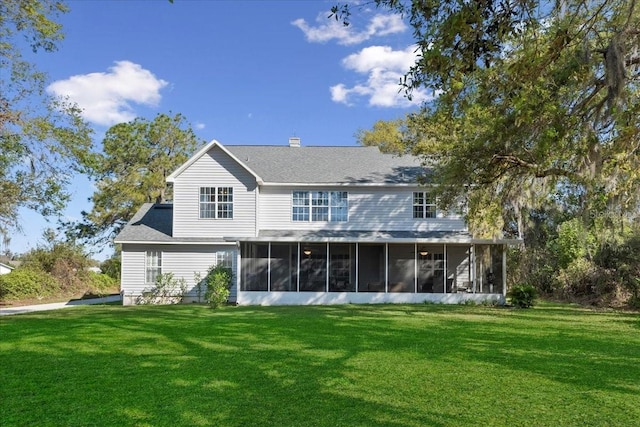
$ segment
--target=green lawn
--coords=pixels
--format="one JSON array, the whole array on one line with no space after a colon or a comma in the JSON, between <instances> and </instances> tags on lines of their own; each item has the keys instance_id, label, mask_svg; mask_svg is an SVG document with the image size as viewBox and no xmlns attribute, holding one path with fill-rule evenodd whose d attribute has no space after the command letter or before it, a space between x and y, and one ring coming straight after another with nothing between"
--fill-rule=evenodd
<instances>
[{"instance_id":1,"label":"green lawn","mask_svg":"<svg viewBox=\"0 0 640 427\"><path fill-rule=\"evenodd\" d=\"M301 307L226 307L215 311L203 306L90 306L0 318L0 426L51 426L124 425L173 426L506 426L637 426L640 422L640 316L636 314L592 311L568 306L546 304L529 310L466 306L408 305Z\"/></svg>"}]
</instances>

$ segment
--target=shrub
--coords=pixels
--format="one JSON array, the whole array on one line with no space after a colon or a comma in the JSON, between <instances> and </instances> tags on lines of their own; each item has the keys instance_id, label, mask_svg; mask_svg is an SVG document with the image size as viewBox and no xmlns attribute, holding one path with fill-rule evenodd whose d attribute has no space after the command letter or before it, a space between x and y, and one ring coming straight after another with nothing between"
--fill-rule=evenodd
<instances>
[{"instance_id":1,"label":"shrub","mask_svg":"<svg viewBox=\"0 0 640 427\"><path fill-rule=\"evenodd\" d=\"M121 273L121 260L119 256L114 256L101 263L100 268L103 274L105 274L119 281Z\"/></svg>"},{"instance_id":2,"label":"shrub","mask_svg":"<svg viewBox=\"0 0 640 427\"><path fill-rule=\"evenodd\" d=\"M205 300L211 307L216 308L225 303L229 298L233 275L231 269L220 264L218 264L209 268L207 275L204 279L206 286L205 294L204 296Z\"/></svg>"},{"instance_id":3,"label":"shrub","mask_svg":"<svg viewBox=\"0 0 640 427\"><path fill-rule=\"evenodd\" d=\"M187 288L184 278L176 279L172 273L165 273L158 276L154 287L143 290L142 295L138 296L136 303L145 305L154 304L176 304L182 302Z\"/></svg>"},{"instance_id":4,"label":"shrub","mask_svg":"<svg viewBox=\"0 0 640 427\"><path fill-rule=\"evenodd\" d=\"M537 295L536 289L532 286L527 284L521 284L512 287L507 294L507 297L510 301L512 305L521 308L528 308L533 306Z\"/></svg>"},{"instance_id":5,"label":"shrub","mask_svg":"<svg viewBox=\"0 0 640 427\"><path fill-rule=\"evenodd\" d=\"M10 274L0 275L0 299L8 301L29 298L42 298L47 296L54 295L60 291L60 286L56 279L47 273L33 269L20 267L13 270Z\"/></svg>"},{"instance_id":6,"label":"shrub","mask_svg":"<svg viewBox=\"0 0 640 427\"><path fill-rule=\"evenodd\" d=\"M565 268L575 260L582 258L589 257L595 252L596 246L596 239L580 218L574 218L560 224L557 229L558 234L556 238L549 242L549 247L554 255L560 267Z\"/></svg>"},{"instance_id":7,"label":"shrub","mask_svg":"<svg viewBox=\"0 0 640 427\"><path fill-rule=\"evenodd\" d=\"M88 277L89 292L95 295L103 296L109 294L118 288L119 282L115 279L107 275L93 272L89 272Z\"/></svg>"}]
</instances>

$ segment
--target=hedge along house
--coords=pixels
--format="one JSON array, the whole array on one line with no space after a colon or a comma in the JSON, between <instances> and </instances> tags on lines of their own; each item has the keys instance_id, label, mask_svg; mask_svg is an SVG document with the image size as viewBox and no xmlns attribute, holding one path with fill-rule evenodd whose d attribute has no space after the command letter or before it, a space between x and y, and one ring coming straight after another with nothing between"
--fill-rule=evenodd
<instances>
[{"instance_id":1,"label":"hedge along house","mask_svg":"<svg viewBox=\"0 0 640 427\"><path fill-rule=\"evenodd\" d=\"M145 204L114 240L122 245L122 268L121 287L124 304L133 304L146 291L152 288L159 273L171 273L187 283L186 302L199 299L194 273L206 274L208 267L221 263L233 268L234 278L230 301L240 304L264 304L416 303L427 301L449 303L490 300L502 302L506 292L506 245L519 241L475 239L470 235L461 214L440 211L428 188L417 184L419 176L426 172L416 157L384 154L374 147L301 147L299 138L291 138L288 146L224 146L214 139L168 177L174 188L173 204Z\"/></svg>"}]
</instances>

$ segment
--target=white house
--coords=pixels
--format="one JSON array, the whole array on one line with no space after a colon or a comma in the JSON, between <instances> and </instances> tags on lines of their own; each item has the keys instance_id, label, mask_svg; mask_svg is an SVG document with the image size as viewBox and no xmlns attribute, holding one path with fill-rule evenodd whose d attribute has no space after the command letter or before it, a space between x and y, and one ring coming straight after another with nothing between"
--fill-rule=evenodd
<instances>
[{"instance_id":1,"label":"white house","mask_svg":"<svg viewBox=\"0 0 640 427\"><path fill-rule=\"evenodd\" d=\"M7 274L11 272L11 271L15 268L11 266L3 263L0 263L0 275Z\"/></svg>"},{"instance_id":2,"label":"white house","mask_svg":"<svg viewBox=\"0 0 640 427\"><path fill-rule=\"evenodd\" d=\"M299 138L292 138L286 146L225 146L214 140L199 151L166 179L175 187L173 204L145 204L117 237L115 242L122 244L122 269L121 286L124 304L133 304L144 291L152 288L159 273L171 273L189 284L185 301L198 299L194 273L204 274L213 265L222 262L234 270L234 280L230 300L239 304L301 304L459 302L467 300L486 300L503 301L506 289L506 245L518 241L476 239L471 236L461 215L440 212L427 187L418 185L416 179L426 171L417 158L384 154L374 147L301 146Z\"/></svg>"}]
</instances>

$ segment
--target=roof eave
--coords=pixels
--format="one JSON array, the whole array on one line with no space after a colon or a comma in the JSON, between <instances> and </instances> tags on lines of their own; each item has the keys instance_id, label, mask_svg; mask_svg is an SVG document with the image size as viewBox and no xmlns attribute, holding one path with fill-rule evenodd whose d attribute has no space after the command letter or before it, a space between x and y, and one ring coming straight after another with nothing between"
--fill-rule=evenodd
<instances>
[{"instance_id":1,"label":"roof eave","mask_svg":"<svg viewBox=\"0 0 640 427\"><path fill-rule=\"evenodd\" d=\"M429 186L433 186L433 184L408 183L394 183L372 182L319 182L309 182L305 183L301 182L270 182L263 182L259 185L265 186L282 187L292 186L299 187L318 187L322 186L341 187L410 187Z\"/></svg>"}]
</instances>

